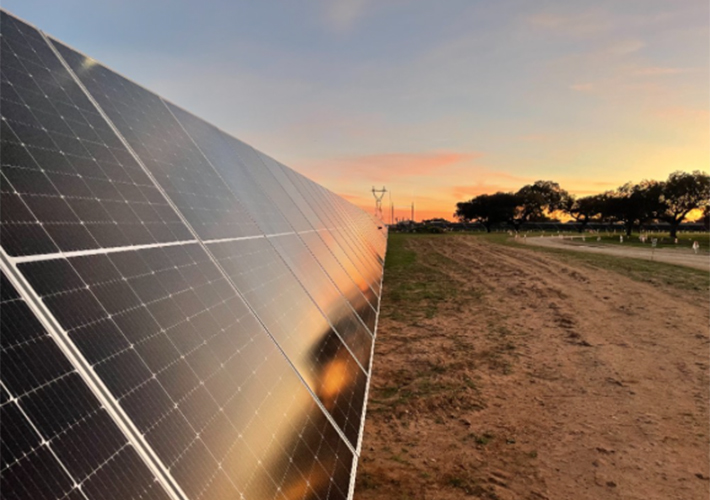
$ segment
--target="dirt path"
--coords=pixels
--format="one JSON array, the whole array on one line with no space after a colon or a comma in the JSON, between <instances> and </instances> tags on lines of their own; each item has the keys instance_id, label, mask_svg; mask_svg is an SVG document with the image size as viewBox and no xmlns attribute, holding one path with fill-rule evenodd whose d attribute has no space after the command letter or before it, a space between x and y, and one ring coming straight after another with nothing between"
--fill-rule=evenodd
<instances>
[{"instance_id":1,"label":"dirt path","mask_svg":"<svg viewBox=\"0 0 710 500\"><path fill-rule=\"evenodd\" d=\"M355 500L456 499L468 497L490 499L688 499L706 499L709 495L709 318L707 294L655 288L609 272L559 262L554 255L492 244L477 237L408 238L404 245L417 253L417 265L432 270L418 303L411 304L416 283L385 283L364 441ZM429 296L440 299L435 314L426 306Z\"/></svg>"},{"instance_id":2,"label":"dirt path","mask_svg":"<svg viewBox=\"0 0 710 500\"><path fill-rule=\"evenodd\" d=\"M691 249L670 249L662 248L654 251L650 248L642 248L635 246L629 246L625 247L600 244L593 242L591 237L589 242L582 242L580 238L574 240L551 237L532 237L526 239L529 244L595 253L652 260L690 267L703 270L710 271L710 256L706 251L696 255Z\"/></svg>"}]
</instances>

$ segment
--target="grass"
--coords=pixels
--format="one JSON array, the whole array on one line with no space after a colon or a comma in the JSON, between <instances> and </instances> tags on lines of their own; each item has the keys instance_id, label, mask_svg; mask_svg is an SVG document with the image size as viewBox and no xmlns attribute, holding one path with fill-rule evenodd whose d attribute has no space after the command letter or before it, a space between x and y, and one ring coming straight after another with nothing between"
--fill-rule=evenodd
<instances>
[{"instance_id":1,"label":"grass","mask_svg":"<svg viewBox=\"0 0 710 500\"><path fill-rule=\"evenodd\" d=\"M469 434L467 437L478 445L483 446L489 444L494 437L491 433L487 432L481 435L478 435L474 433Z\"/></svg>"},{"instance_id":2,"label":"grass","mask_svg":"<svg viewBox=\"0 0 710 500\"><path fill-rule=\"evenodd\" d=\"M460 288L447 277L440 269L454 262L439 254L423 256L408 248L407 244L408 238L431 238L433 235L411 235L399 233L393 233L389 237L387 258L385 268L385 279L387 283L387 297L394 304L384 313L399 321L411 323L423 318L432 318L436 313L440 303L460 295Z\"/></svg>"}]
</instances>

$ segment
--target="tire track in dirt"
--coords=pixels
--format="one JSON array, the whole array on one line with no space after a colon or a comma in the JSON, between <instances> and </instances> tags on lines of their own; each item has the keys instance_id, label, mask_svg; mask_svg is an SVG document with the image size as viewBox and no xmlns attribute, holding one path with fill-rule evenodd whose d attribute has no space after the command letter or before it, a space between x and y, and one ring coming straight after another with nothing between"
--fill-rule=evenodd
<instances>
[{"instance_id":1,"label":"tire track in dirt","mask_svg":"<svg viewBox=\"0 0 710 500\"><path fill-rule=\"evenodd\" d=\"M698 294L658 288L609 272L568 264L538 252L496 245L475 237L441 238L410 238L407 243L423 265L430 265L457 286L479 291L478 297L454 296L440 304L436 316L408 322L389 317L388 310L399 306L388 301L386 275L372 386L356 499L412 498L421 499L474 497L483 498L677 499L708 497L708 319L707 300Z\"/></svg>"}]
</instances>

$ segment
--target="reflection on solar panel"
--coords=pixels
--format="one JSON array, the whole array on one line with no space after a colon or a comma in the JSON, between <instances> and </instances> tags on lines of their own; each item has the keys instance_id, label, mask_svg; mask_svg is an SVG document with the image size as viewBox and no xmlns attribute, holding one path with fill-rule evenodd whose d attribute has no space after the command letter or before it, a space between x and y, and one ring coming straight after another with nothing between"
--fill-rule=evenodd
<instances>
[{"instance_id":1,"label":"reflection on solar panel","mask_svg":"<svg viewBox=\"0 0 710 500\"><path fill-rule=\"evenodd\" d=\"M3 497L24 500L51 499L343 499L351 497L362 433L387 238L374 219L338 196L269 157L8 14L0 10L1 141L0 262L2 320L0 390L1 435L0 481Z\"/></svg>"}]
</instances>

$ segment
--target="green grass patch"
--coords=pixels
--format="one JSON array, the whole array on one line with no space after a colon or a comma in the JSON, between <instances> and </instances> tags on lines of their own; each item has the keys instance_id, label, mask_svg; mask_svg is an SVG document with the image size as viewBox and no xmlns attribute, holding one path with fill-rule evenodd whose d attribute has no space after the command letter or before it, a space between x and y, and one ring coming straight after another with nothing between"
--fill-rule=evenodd
<instances>
[{"instance_id":1,"label":"green grass patch","mask_svg":"<svg viewBox=\"0 0 710 500\"><path fill-rule=\"evenodd\" d=\"M460 295L460 287L449 279L440 269L454 262L441 255L433 253L416 252L408 247L407 242L414 238L431 238L437 235L417 235L394 233L389 236L385 273L386 291L382 314L391 318L414 325L418 319L431 318L436 314L440 303Z\"/></svg>"},{"instance_id":2,"label":"green grass patch","mask_svg":"<svg viewBox=\"0 0 710 500\"><path fill-rule=\"evenodd\" d=\"M474 433L470 433L466 438L476 443L477 445L484 446L488 444L492 441L494 437L491 433L486 432L480 435Z\"/></svg>"}]
</instances>

